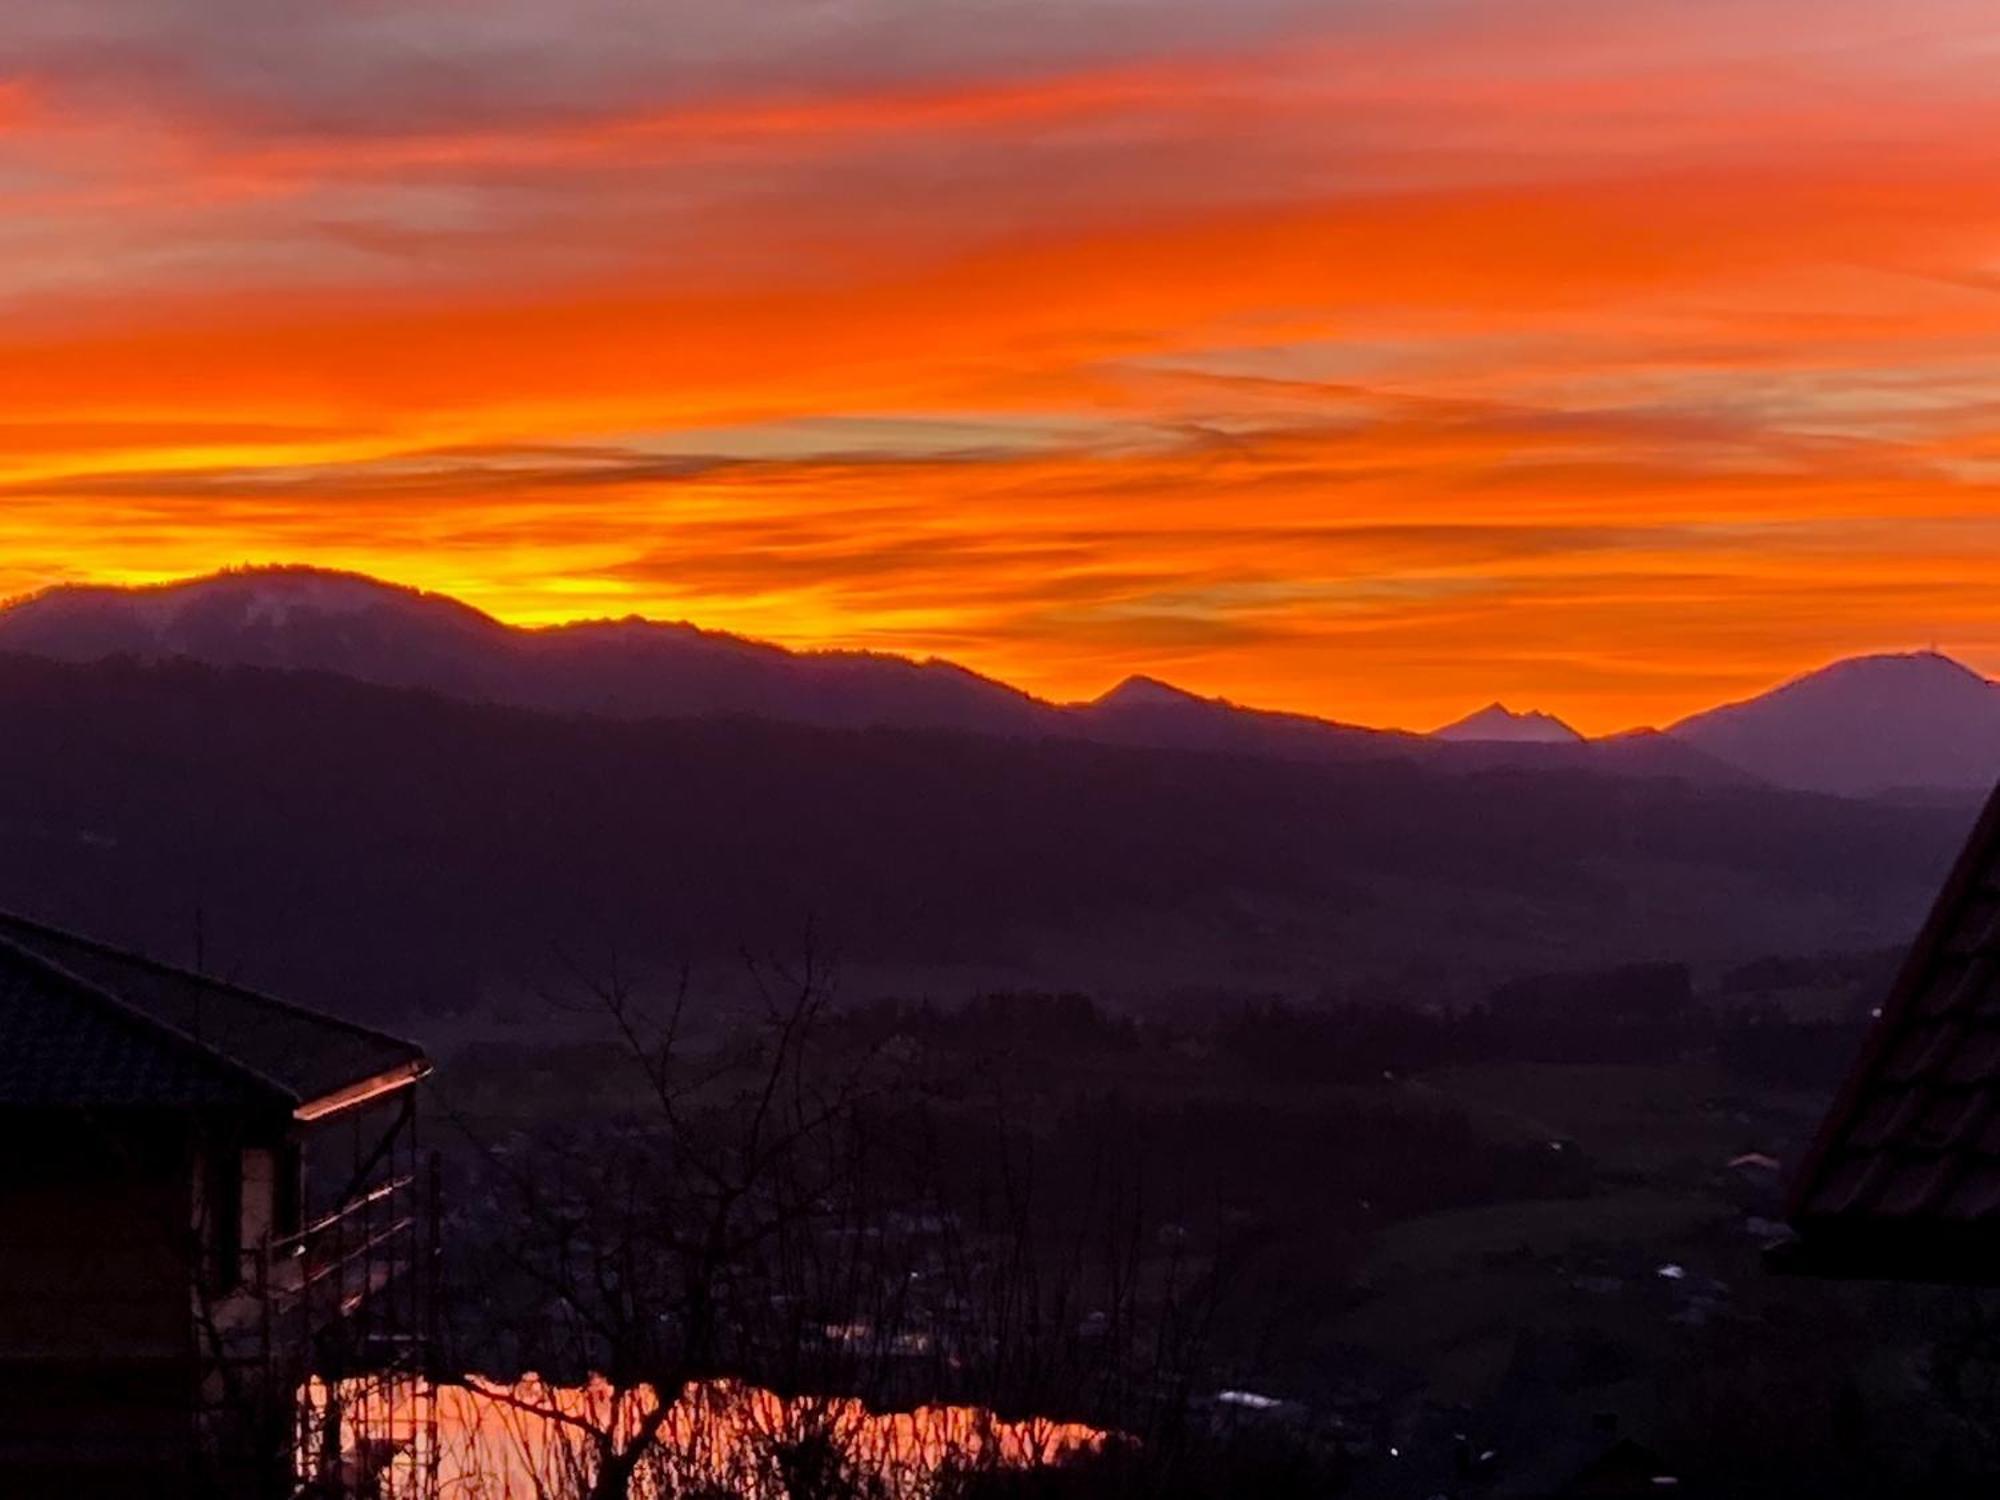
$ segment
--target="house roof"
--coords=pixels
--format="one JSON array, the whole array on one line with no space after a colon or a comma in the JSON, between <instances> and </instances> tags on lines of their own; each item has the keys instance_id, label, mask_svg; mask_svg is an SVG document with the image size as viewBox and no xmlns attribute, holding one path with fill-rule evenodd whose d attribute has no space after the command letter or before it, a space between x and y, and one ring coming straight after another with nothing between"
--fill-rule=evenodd
<instances>
[{"instance_id":1,"label":"house roof","mask_svg":"<svg viewBox=\"0 0 2000 1500\"><path fill-rule=\"evenodd\" d=\"M1904 1280L1968 1281L2000 1285L2000 793L1980 818L1792 1187L1787 1213L1797 1237L1774 1256L1779 1266L1804 1272Z\"/></svg>"},{"instance_id":2,"label":"house roof","mask_svg":"<svg viewBox=\"0 0 2000 1500\"><path fill-rule=\"evenodd\" d=\"M429 1062L415 1044L217 979L164 964L20 917L0 913L0 1107L277 1107L306 1118L429 1072Z\"/></svg>"}]
</instances>

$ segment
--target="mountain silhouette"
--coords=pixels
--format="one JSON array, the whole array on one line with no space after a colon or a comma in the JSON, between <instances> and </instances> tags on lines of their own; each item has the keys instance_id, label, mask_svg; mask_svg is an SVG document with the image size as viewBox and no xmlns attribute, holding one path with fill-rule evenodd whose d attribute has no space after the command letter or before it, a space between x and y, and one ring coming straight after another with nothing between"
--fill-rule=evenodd
<instances>
[{"instance_id":1,"label":"mountain silhouette","mask_svg":"<svg viewBox=\"0 0 2000 1500\"><path fill-rule=\"evenodd\" d=\"M151 587L61 586L0 607L0 650L79 663L115 658L330 672L381 686L419 688L472 702L629 719L746 716L821 727L938 729L1329 762L1415 758L1467 771L1528 764L1716 782L1741 776L1685 744L1655 738L1457 743L1297 714L1248 708L1143 676L1131 677L1091 703L1051 703L948 662L857 651L795 651L685 624L631 618L535 628L512 627L454 599L356 575L301 567L247 569Z\"/></svg>"},{"instance_id":2,"label":"mountain silhouette","mask_svg":"<svg viewBox=\"0 0 2000 1500\"><path fill-rule=\"evenodd\" d=\"M1143 674L1135 674L1126 678L1091 703L1090 707L1111 711L1162 709L1185 710L1228 705L1223 700L1205 698L1166 682Z\"/></svg>"},{"instance_id":3,"label":"mountain silhouette","mask_svg":"<svg viewBox=\"0 0 2000 1500\"><path fill-rule=\"evenodd\" d=\"M1487 707L1432 732L1431 737L1438 740L1475 743L1581 744L1585 737L1559 719L1539 711L1515 712L1496 702Z\"/></svg>"},{"instance_id":4,"label":"mountain silhouette","mask_svg":"<svg viewBox=\"0 0 2000 1500\"><path fill-rule=\"evenodd\" d=\"M1497 703L1425 737L1239 704L1136 674L1089 703L1055 704L949 662L851 650L796 651L686 624L627 618L532 628L512 627L452 598L355 575L302 567L250 568L154 587L62 586L0 607L0 650L80 663L116 658L331 672L375 685L423 689L466 701L624 719L748 716L819 727L932 729L1336 763L1395 758L1469 772L1508 767L1571 769L1718 784L1750 777L1788 788L1861 796L1984 790L2000 770L2000 690L1975 672L1935 652L1847 659L1750 700L1698 714L1665 730L1587 740L1550 714L1514 712Z\"/></svg>"},{"instance_id":5,"label":"mountain silhouette","mask_svg":"<svg viewBox=\"0 0 2000 1500\"><path fill-rule=\"evenodd\" d=\"M1756 698L1701 713L1672 726L1668 735L1775 785L1855 796L1931 790L1984 791L2000 776L2000 688L1967 667L1935 651L1850 658L1798 678Z\"/></svg>"},{"instance_id":6,"label":"mountain silhouette","mask_svg":"<svg viewBox=\"0 0 2000 1500\"><path fill-rule=\"evenodd\" d=\"M830 726L903 725L1003 732L1029 730L1046 708L1019 691L948 663L853 651L797 652L687 625L630 618L529 629L510 627L456 600L351 574L287 567L242 570L151 588L59 587L0 609L0 649L77 662L125 655L144 660L184 658L214 665L323 670L382 685L425 688L468 700L623 717L749 714Z\"/></svg>"}]
</instances>

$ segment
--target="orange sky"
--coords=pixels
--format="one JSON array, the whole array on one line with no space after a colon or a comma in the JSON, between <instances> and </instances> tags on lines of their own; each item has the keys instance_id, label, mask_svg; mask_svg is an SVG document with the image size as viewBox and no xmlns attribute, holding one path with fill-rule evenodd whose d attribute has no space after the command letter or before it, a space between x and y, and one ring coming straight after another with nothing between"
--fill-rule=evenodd
<instances>
[{"instance_id":1,"label":"orange sky","mask_svg":"<svg viewBox=\"0 0 2000 1500\"><path fill-rule=\"evenodd\" d=\"M0 593L71 579L154 580L249 561L315 561L448 591L516 621L644 612L784 641L942 654L1053 697L1089 696L1136 670L1243 701L1424 728L1499 696L1599 731L1668 719L1852 651L1931 644L2000 671L2000 14L1984 1L1732 0L991 0L950 10L912 0L834 0L769 14L712 0L381 0L358 6L89 0L0 23Z\"/></svg>"}]
</instances>

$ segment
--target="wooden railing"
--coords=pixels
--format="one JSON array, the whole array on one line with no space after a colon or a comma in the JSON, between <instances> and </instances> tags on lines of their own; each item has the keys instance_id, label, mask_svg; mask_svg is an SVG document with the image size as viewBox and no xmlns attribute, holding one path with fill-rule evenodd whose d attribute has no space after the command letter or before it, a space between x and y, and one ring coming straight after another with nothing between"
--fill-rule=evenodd
<instances>
[{"instance_id":1,"label":"wooden railing","mask_svg":"<svg viewBox=\"0 0 2000 1500\"><path fill-rule=\"evenodd\" d=\"M276 1311L307 1303L312 1321L350 1316L370 1297L413 1269L421 1252L416 1177L405 1175L379 1182L292 1234L271 1239L263 1250L260 1289Z\"/></svg>"}]
</instances>

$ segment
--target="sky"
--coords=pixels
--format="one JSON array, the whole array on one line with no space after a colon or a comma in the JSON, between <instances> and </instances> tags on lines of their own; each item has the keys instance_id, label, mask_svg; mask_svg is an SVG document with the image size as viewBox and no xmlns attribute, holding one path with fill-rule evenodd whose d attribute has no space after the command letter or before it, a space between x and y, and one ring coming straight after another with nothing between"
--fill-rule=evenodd
<instances>
[{"instance_id":1,"label":"sky","mask_svg":"<svg viewBox=\"0 0 2000 1500\"><path fill-rule=\"evenodd\" d=\"M0 596L77 580L146 583L244 563L313 562L445 591L520 623L642 613L781 641L946 656L1053 698L1090 697L1135 671L1243 702L1424 729L1496 699L1556 711L1589 732L1662 722L1853 652L1934 645L2000 672L2000 10L1981 0L406 0L81 0L0 6Z\"/></svg>"}]
</instances>

